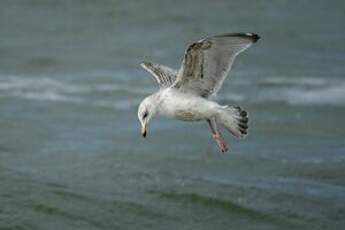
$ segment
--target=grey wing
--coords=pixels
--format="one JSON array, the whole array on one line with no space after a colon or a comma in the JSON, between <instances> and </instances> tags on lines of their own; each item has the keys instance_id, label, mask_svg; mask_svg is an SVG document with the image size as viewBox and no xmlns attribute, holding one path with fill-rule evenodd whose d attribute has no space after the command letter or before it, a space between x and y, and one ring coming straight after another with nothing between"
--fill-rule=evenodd
<instances>
[{"instance_id":1,"label":"grey wing","mask_svg":"<svg viewBox=\"0 0 345 230\"><path fill-rule=\"evenodd\" d=\"M177 71L166 66L158 64L146 62L144 62L140 64L142 67L150 73L151 73L161 88L165 88L170 86L175 82L177 75Z\"/></svg>"},{"instance_id":2,"label":"grey wing","mask_svg":"<svg viewBox=\"0 0 345 230\"><path fill-rule=\"evenodd\" d=\"M220 35L204 39L194 43L187 49L175 83L174 83L173 87L185 92L196 94L206 98L217 93L221 87L237 55L248 48L260 38L258 35L251 33L234 33L228 34Z\"/></svg>"}]
</instances>

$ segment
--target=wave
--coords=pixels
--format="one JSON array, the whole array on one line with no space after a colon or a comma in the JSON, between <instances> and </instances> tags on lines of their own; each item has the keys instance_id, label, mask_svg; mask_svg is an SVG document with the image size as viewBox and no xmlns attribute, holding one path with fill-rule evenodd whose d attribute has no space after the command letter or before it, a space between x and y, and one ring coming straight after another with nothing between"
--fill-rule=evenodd
<instances>
[{"instance_id":1,"label":"wave","mask_svg":"<svg viewBox=\"0 0 345 230\"><path fill-rule=\"evenodd\" d=\"M97 82L85 83L76 83L72 81L64 80L59 80L46 77L11 76L6 76L6 78L0 77L0 91L20 90L33 91L38 91L42 90L47 91L56 91L61 93L72 94L85 94L95 92L123 91L131 93L137 93L139 94L152 92L152 88L139 87L134 85L130 87L128 84L112 83L105 83L101 81Z\"/></svg>"},{"instance_id":2,"label":"wave","mask_svg":"<svg viewBox=\"0 0 345 230\"><path fill-rule=\"evenodd\" d=\"M108 108L112 108L118 110L128 110L130 109L138 106L141 100L140 98L135 98L137 99L130 99L115 101L116 102L100 100L92 102L92 105L100 107Z\"/></svg>"},{"instance_id":3,"label":"wave","mask_svg":"<svg viewBox=\"0 0 345 230\"><path fill-rule=\"evenodd\" d=\"M343 84L328 85L320 87L305 87L297 86L293 87L271 88L266 88L258 91L256 96L248 99L256 104L275 102L275 103L279 103L283 102L289 105L294 105L317 106L325 105L334 106L345 106L345 83L341 83Z\"/></svg>"},{"instance_id":4,"label":"wave","mask_svg":"<svg viewBox=\"0 0 345 230\"><path fill-rule=\"evenodd\" d=\"M97 72L85 76L80 74L72 77L68 75L51 77L45 76L9 75L0 75L0 97L14 97L29 100L71 103L75 103L99 107L104 107L119 110L127 110L132 109L137 106L144 95L147 95L155 91L154 85L147 86L142 82L138 82L128 77L123 73L113 75L118 77L111 78L111 73L105 72ZM224 101L242 102L246 104L251 104L258 105L270 103L283 103L293 106L345 106L345 79L336 78L306 77L291 77L285 76L275 77L270 76L249 82L242 80L233 82L235 87L231 93L227 93L221 92L219 96L221 103Z\"/></svg>"},{"instance_id":5,"label":"wave","mask_svg":"<svg viewBox=\"0 0 345 230\"><path fill-rule=\"evenodd\" d=\"M81 98L75 97L70 97L60 94L59 94L55 92L47 91L45 92L36 92L38 93L32 92L24 92L26 93L20 92L13 92L12 95L20 98L34 100L48 101L65 102L70 102L81 103L85 101Z\"/></svg>"},{"instance_id":6,"label":"wave","mask_svg":"<svg viewBox=\"0 0 345 230\"><path fill-rule=\"evenodd\" d=\"M289 85L308 86L320 86L329 84L333 80L327 80L326 78L314 77L291 77L285 76L287 77L282 76L278 77L269 76L259 80L257 84L277 85Z\"/></svg>"},{"instance_id":7,"label":"wave","mask_svg":"<svg viewBox=\"0 0 345 230\"><path fill-rule=\"evenodd\" d=\"M56 102L75 103L101 107L111 108L121 110L127 110L137 105L140 99L138 95L148 94L154 90L150 88L137 86L134 84L123 83L123 81L119 82L115 79L109 83L109 78L98 78L97 81L84 81L84 79L67 79L60 77L62 79L53 79L52 77L40 76L36 76L0 75L0 97L14 97L28 100L43 101Z\"/></svg>"},{"instance_id":8,"label":"wave","mask_svg":"<svg viewBox=\"0 0 345 230\"><path fill-rule=\"evenodd\" d=\"M140 101L140 99L125 99L116 101L106 100L88 100L84 98L75 96L68 96L54 92L50 92L49 91L45 92L36 92L38 93L30 92L25 92L27 93L20 92L16 92L11 95L24 99L40 101L58 102L75 103L83 105L87 105L92 106L112 109L119 110L128 110L135 107L139 105Z\"/></svg>"},{"instance_id":9,"label":"wave","mask_svg":"<svg viewBox=\"0 0 345 230\"><path fill-rule=\"evenodd\" d=\"M233 103L240 103L258 105L273 103L281 103L292 106L345 106L345 79L332 77L328 78L324 77L316 77L308 76L300 77L278 76L269 76L252 80L244 79L242 78L234 81L231 85L232 92L227 92L227 90L223 89L218 96L219 101L224 104Z\"/></svg>"},{"instance_id":10,"label":"wave","mask_svg":"<svg viewBox=\"0 0 345 230\"><path fill-rule=\"evenodd\" d=\"M330 79L315 77L303 77L299 78L295 77L266 77L252 82L252 85L244 85L242 81L240 86L237 87L242 90L238 93L236 88L234 89L236 93L226 93L220 98L235 101L244 101L247 103L256 104L279 103L284 103L293 106L345 106L345 79L337 78L328 78Z\"/></svg>"},{"instance_id":11,"label":"wave","mask_svg":"<svg viewBox=\"0 0 345 230\"><path fill-rule=\"evenodd\" d=\"M345 106L345 84L341 84L339 85L333 85L318 89L296 89L290 90L285 92L285 96L288 103L292 105L326 105Z\"/></svg>"},{"instance_id":12,"label":"wave","mask_svg":"<svg viewBox=\"0 0 345 230\"><path fill-rule=\"evenodd\" d=\"M42 90L49 91L56 91L68 93L81 93L90 91L90 86L67 84L57 80L45 77L41 78L42 77L26 77L10 76L12 77L2 78L0 82L0 91L16 91L20 90L25 91L38 91Z\"/></svg>"},{"instance_id":13,"label":"wave","mask_svg":"<svg viewBox=\"0 0 345 230\"><path fill-rule=\"evenodd\" d=\"M238 178L234 177L231 179L223 179L211 177L201 177L200 180L226 186L237 186L243 188L247 188L256 189L268 192L282 193L286 194L295 195L303 195L307 197L326 198L332 198L337 197L337 199L343 200L343 195L345 191L343 187L337 185L331 184L323 183L316 181L305 179L296 178L274 177L268 178L242 177Z\"/></svg>"},{"instance_id":14,"label":"wave","mask_svg":"<svg viewBox=\"0 0 345 230\"><path fill-rule=\"evenodd\" d=\"M207 195L205 195L193 192L165 192L151 191L152 194L157 194L162 199L170 200L176 203L180 203L189 206L190 204L203 206L208 209L218 209L233 215L240 215L240 216L267 222L274 223L283 223L289 225L290 223L284 219L274 216L267 212L242 205L237 202Z\"/></svg>"}]
</instances>

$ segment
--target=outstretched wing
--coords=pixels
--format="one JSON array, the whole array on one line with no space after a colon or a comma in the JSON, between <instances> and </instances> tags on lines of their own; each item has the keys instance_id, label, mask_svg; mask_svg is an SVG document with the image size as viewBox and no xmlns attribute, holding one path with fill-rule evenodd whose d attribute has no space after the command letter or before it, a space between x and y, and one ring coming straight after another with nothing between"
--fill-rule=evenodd
<instances>
[{"instance_id":1,"label":"outstretched wing","mask_svg":"<svg viewBox=\"0 0 345 230\"><path fill-rule=\"evenodd\" d=\"M144 62L140 64L142 67L150 73L152 74L152 75L158 83L160 87L161 88L165 88L171 86L175 81L177 75L177 71L168 67L163 65L146 62Z\"/></svg>"},{"instance_id":2,"label":"outstretched wing","mask_svg":"<svg viewBox=\"0 0 345 230\"><path fill-rule=\"evenodd\" d=\"M185 54L183 62L173 87L185 92L196 94L206 98L217 93L221 87L237 55L248 48L260 38L257 34L249 33L233 33L229 34L219 35L201 40L190 45Z\"/></svg>"}]
</instances>

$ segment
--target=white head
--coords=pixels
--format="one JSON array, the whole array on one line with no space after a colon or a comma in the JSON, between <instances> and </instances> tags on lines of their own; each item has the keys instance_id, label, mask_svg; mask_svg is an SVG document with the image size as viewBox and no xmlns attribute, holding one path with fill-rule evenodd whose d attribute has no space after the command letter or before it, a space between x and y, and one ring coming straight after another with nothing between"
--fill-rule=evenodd
<instances>
[{"instance_id":1,"label":"white head","mask_svg":"<svg viewBox=\"0 0 345 230\"><path fill-rule=\"evenodd\" d=\"M157 111L157 101L155 95L151 95L147 97L140 103L140 104L138 108L138 118L141 124L141 133L143 137L146 137L147 131L147 127L150 120L156 113Z\"/></svg>"}]
</instances>

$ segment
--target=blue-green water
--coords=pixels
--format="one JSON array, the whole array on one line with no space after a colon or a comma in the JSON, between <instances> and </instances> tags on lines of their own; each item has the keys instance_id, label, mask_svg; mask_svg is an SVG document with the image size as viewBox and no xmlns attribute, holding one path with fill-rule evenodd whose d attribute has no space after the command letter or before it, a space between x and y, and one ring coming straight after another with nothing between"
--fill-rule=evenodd
<instances>
[{"instance_id":1,"label":"blue-green water","mask_svg":"<svg viewBox=\"0 0 345 230\"><path fill-rule=\"evenodd\" d=\"M345 33L343 26L345 19L345 4L341 1L175 1L102 1L6 0L0 2L0 229L343 229L345 224ZM256 32L263 38L239 57L219 96L223 104L239 104L250 113L250 134L246 140L239 142L223 131L231 150L226 155L219 153L205 122L192 124L159 118L153 120L146 139L141 138L136 113L137 106L143 97L157 89L151 78L138 64L143 60L157 62L178 68L186 45L203 37L226 32Z\"/></svg>"}]
</instances>

